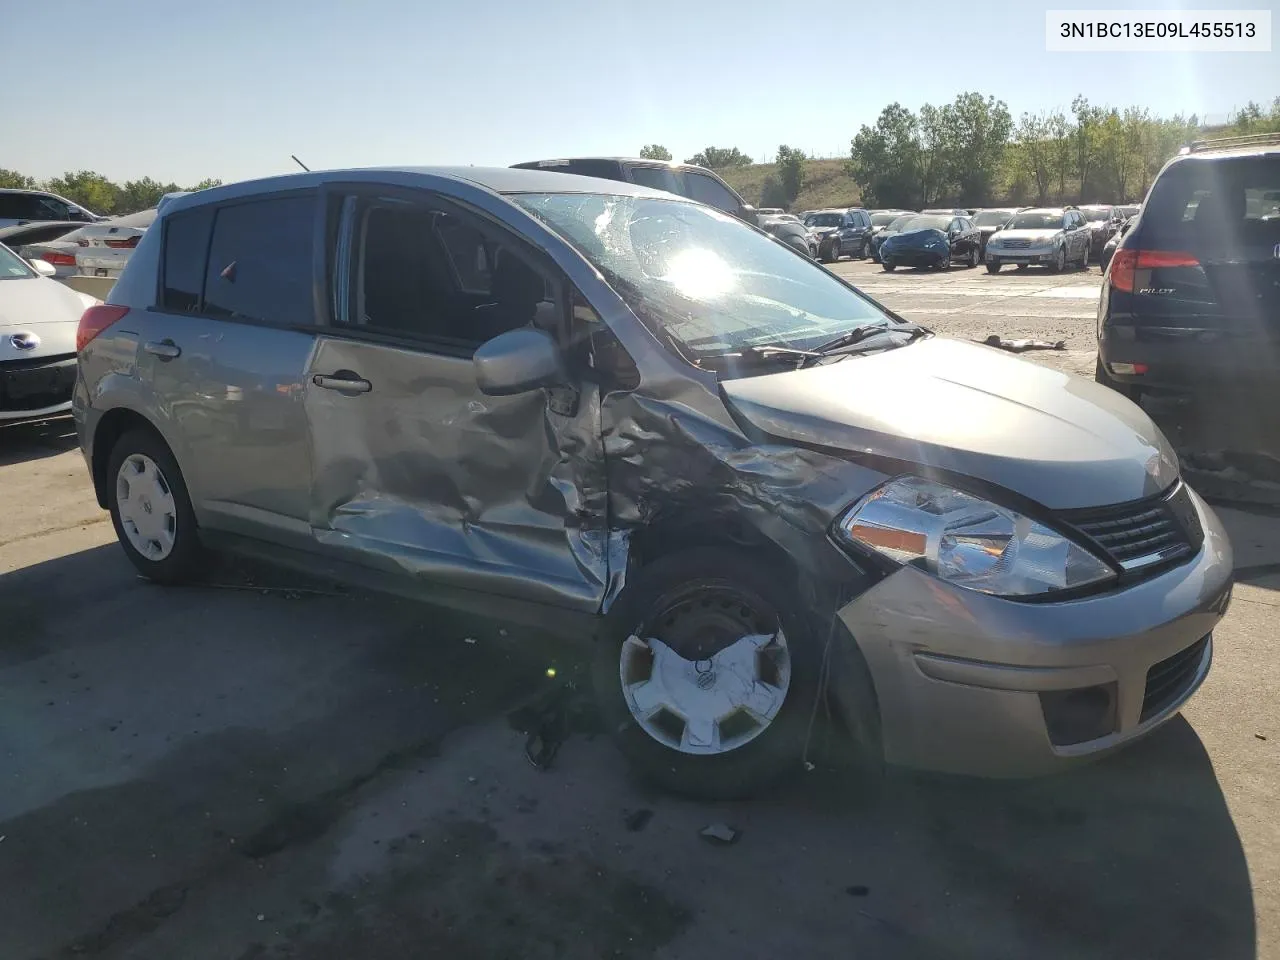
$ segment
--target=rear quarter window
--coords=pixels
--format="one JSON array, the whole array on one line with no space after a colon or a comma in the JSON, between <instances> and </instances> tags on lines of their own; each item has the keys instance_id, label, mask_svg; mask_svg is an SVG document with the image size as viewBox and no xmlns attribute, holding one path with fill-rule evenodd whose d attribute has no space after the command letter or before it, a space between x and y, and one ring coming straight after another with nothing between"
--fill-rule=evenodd
<instances>
[{"instance_id":1,"label":"rear quarter window","mask_svg":"<svg viewBox=\"0 0 1280 960\"><path fill-rule=\"evenodd\" d=\"M312 288L316 198L313 193L248 201L218 208L215 215L204 287L203 313L210 316L288 326L309 325L315 322Z\"/></svg>"},{"instance_id":2,"label":"rear quarter window","mask_svg":"<svg viewBox=\"0 0 1280 960\"><path fill-rule=\"evenodd\" d=\"M166 218L163 222L164 234L160 307L165 311L181 313L199 312L213 215L212 208L204 207Z\"/></svg>"}]
</instances>

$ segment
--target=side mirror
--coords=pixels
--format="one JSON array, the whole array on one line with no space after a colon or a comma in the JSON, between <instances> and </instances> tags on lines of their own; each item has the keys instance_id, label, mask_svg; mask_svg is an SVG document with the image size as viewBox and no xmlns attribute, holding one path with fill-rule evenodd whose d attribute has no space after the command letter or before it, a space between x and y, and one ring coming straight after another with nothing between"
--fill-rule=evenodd
<instances>
[{"instance_id":1,"label":"side mirror","mask_svg":"<svg viewBox=\"0 0 1280 960\"><path fill-rule=\"evenodd\" d=\"M749 204L744 204L739 208L738 217L749 224L754 225L758 225L759 221L759 216L757 208Z\"/></svg>"},{"instance_id":2,"label":"side mirror","mask_svg":"<svg viewBox=\"0 0 1280 960\"><path fill-rule=\"evenodd\" d=\"M473 362L478 387L484 394L492 396L508 396L527 392L544 387L564 385L567 379L559 349L549 334L541 330L525 327L503 333L482 344L474 351Z\"/></svg>"},{"instance_id":3,"label":"side mirror","mask_svg":"<svg viewBox=\"0 0 1280 960\"><path fill-rule=\"evenodd\" d=\"M54 266L46 261L41 259L27 261L37 274L43 277L51 278L56 275L56 270Z\"/></svg>"}]
</instances>

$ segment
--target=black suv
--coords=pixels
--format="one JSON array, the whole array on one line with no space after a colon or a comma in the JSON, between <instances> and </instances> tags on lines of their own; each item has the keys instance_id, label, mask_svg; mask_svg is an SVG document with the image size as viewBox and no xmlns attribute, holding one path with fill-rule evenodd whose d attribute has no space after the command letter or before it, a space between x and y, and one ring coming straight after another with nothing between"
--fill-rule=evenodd
<instances>
[{"instance_id":1,"label":"black suv","mask_svg":"<svg viewBox=\"0 0 1280 960\"><path fill-rule=\"evenodd\" d=\"M634 158L593 157L531 161L514 164L514 168L546 170L639 184L682 196L719 209L757 226L757 211L720 177L710 170L696 165Z\"/></svg>"},{"instance_id":2,"label":"black suv","mask_svg":"<svg viewBox=\"0 0 1280 960\"><path fill-rule=\"evenodd\" d=\"M1218 394L1226 388L1275 388L1280 340L1280 138L1280 133L1197 142L1166 164L1155 181L1136 221L1120 242L1107 269L1099 305L1097 379L1135 399L1143 391Z\"/></svg>"},{"instance_id":3,"label":"black suv","mask_svg":"<svg viewBox=\"0 0 1280 960\"><path fill-rule=\"evenodd\" d=\"M852 207L816 211L806 214L804 224L817 235L819 244L819 258L825 262L834 262L846 255L861 259L869 255L873 226L870 214L863 208Z\"/></svg>"}]
</instances>

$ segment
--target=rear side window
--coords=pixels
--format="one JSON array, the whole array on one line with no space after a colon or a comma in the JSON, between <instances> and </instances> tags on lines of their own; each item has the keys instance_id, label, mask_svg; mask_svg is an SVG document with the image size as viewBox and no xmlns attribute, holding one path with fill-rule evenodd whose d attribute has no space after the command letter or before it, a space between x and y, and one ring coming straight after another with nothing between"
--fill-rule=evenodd
<instances>
[{"instance_id":1,"label":"rear side window","mask_svg":"<svg viewBox=\"0 0 1280 960\"><path fill-rule=\"evenodd\" d=\"M0 218L26 220L39 219L39 204L36 196L31 194L6 194L0 193Z\"/></svg>"},{"instance_id":2,"label":"rear side window","mask_svg":"<svg viewBox=\"0 0 1280 960\"><path fill-rule=\"evenodd\" d=\"M637 184L661 190L678 195L682 194L679 179L676 173L670 169L666 168L636 166L631 169L632 180Z\"/></svg>"},{"instance_id":3,"label":"rear side window","mask_svg":"<svg viewBox=\"0 0 1280 960\"><path fill-rule=\"evenodd\" d=\"M1143 214L1143 227L1161 235L1189 243L1210 238L1232 238L1248 243L1273 243L1280 238L1280 156L1266 155L1208 160L1186 160L1174 164L1157 180Z\"/></svg>"},{"instance_id":4,"label":"rear side window","mask_svg":"<svg viewBox=\"0 0 1280 960\"><path fill-rule=\"evenodd\" d=\"M213 316L269 323L281 326L309 325L315 323L312 288L316 198L313 193L245 202L219 208L216 212L205 280L203 313Z\"/></svg>"},{"instance_id":5,"label":"rear side window","mask_svg":"<svg viewBox=\"0 0 1280 960\"><path fill-rule=\"evenodd\" d=\"M162 273L161 309L172 312L189 313L199 312L213 212L211 208L205 207L164 219L164 247Z\"/></svg>"},{"instance_id":6,"label":"rear side window","mask_svg":"<svg viewBox=\"0 0 1280 960\"><path fill-rule=\"evenodd\" d=\"M736 214L740 206L738 199L724 186L714 179L702 174L687 172L685 178L688 188L688 195L694 200L720 209L728 213Z\"/></svg>"}]
</instances>

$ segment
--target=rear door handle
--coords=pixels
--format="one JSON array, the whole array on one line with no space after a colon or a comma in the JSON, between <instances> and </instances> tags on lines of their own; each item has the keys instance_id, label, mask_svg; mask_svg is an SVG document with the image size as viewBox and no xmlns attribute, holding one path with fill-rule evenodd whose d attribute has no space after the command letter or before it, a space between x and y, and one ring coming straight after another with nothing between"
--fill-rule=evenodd
<instances>
[{"instance_id":1,"label":"rear door handle","mask_svg":"<svg viewBox=\"0 0 1280 960\"><path fill-rule=\"evenodd\" d=\"M149 341L143 344L144 351L163 360L170 360L181 356L181 349L171 340L166 339L161 341Z\"/></svg>"},{"instance_id":2,"label":"rear door handle","mask_svg":"<svg viewBox=\"0 0 1280 960\"><path fill-rule=\"evenodd\" d=\"M315 374L311 380L317 387L348 393L366 393L371 391L372 387L371 382L350 371L341 370L329 375Z\"/></svg>"}]
</instances>

